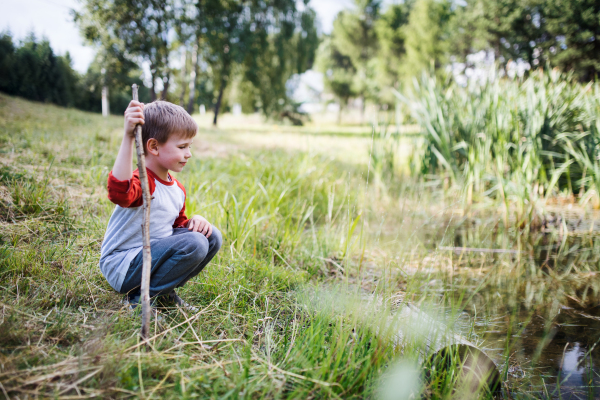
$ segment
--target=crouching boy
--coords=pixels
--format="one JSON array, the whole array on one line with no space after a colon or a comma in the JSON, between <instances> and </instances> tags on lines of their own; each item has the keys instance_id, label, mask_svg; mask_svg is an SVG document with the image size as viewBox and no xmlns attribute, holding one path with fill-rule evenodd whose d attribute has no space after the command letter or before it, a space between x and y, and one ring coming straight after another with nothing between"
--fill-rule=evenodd
<instances>
[{"instance_id":1,"label":"crouching boy","mask_svg":"<svg viewBox=\"0 0 600 400\"><path fill-rule=\"evenodd\" d=\"M185 212L186 193L182 184L170 175L169 171L181 172L191 156L190 147L199 127L182 107L163 101L157 101L146 105L132 100L125 112L124 136L113 169L108 176L108 197L116 206L108 224L101 250L100 269L111 286L120 293L124 294L131 307L135 308L140 303L140 289L143 259L142 252L143 239L142 234L143 205L141 184L138 170L132 171L132 154L134 146L134 129L137 124L142 125L142 134L150 190L152 197L150 209L150 235L152 260L150 284L150 297L162 296L180 306L193 309L176 294L174 289L182 286L201 271L220 249L222 241L220 232L199 214L187 219Z\"/></svg>"}]
</instances>

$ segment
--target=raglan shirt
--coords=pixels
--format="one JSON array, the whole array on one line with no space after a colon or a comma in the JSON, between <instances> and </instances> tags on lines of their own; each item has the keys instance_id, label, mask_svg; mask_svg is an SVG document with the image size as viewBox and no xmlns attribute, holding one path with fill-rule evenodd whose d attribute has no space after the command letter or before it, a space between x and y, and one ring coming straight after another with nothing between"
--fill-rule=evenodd
<instances>
[{"instance_id":1,"label":"raglan shirt","mask_svg":"<svg viewBox=\"0 0 600 400\"><path fill-rule=\"evenodd\" d=\"M108 225L101 248L100 268L108 283L119 292L132 260L142 251L143 242L142 230L143 216L143 203L141 183L139 177L139 172L136 168L130 180L119 180L114 177L111 170L108 179L108 197L116 206L110 219ZM150 170L146 168L152 199L150 205L150 238L151 242L171 236L174 228L185 227L189 221L185 214L185 202L186 194L183 185L169 175L170 181L164 181Z\"/></svg>"}]
</instances>

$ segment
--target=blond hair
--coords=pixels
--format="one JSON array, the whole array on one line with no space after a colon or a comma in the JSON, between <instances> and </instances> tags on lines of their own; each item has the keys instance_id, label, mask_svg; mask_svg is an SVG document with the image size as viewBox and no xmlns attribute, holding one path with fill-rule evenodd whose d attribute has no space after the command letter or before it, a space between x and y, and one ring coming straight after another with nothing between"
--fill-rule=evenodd
<instances>
[{"instance_id":1,"label":"blond hair","mask_svg":"<svg viewBox=\"0 0 600 400\"><path fill-rule=\"evenodd\" d=\"M155 139L161 144L165 143L172 134L176 133L185 138L191 138L195 136L198 129L198 125L194 120L182 107L166 101L158 101L151 102L144 106L144 118L145 122L142 126L142 140L144 144L144 150L147 151L147 143L149 139Z\"/></svg>"}]
</instances>

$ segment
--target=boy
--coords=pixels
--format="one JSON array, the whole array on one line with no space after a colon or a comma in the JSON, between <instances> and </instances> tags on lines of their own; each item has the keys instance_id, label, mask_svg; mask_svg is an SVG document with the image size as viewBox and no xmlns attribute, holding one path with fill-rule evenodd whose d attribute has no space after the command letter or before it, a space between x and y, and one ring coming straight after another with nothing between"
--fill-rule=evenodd
<instances>
[{"instance_id":1,"label":"boy","mask_svg":"<svg viewBox=\"0 0 600 400\"><path fill-rule=\"evenodd\" d=\"M111 286L120 293L127 294L126 298L132 309L139 304L143 260L142 251L142 192L138 169L132 172L132 153L134 146L134 129L137 124L142 125L142 134L149 185L152 197L150 208L150 232L152 261L150 284L150 297L164 295L171 301L184 308L193 309L178 296L173 289L182 286L190 279L197 275L219 250L222 240L220 232L203 217L195 214L190 220L185 215L185 189L168 171L181 172L191 155L190 147L199 127L183 108L164 101L158 101L145 105L133 100L125 111L124 136L113 169L108 176L108 197L116 206L108 224L101 249L100 269Z\"/></svg>"}]
</instances>

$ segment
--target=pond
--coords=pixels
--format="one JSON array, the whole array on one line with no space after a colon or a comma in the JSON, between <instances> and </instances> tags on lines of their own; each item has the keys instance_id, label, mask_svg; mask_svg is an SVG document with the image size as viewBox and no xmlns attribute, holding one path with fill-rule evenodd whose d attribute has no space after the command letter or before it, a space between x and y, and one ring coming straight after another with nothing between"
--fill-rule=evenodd
<instances>
[{"instance_id":1,"label":"pond","mask_svg":"<svg viewBox=\"0 0 600 400\"><path fill-rule=\"evenodd\" d=\"M600 232L594 218L590 220L589 215L575 218L548 214L543 224L532 229L528 226L505 228L495 215L477 218L460 216L435 218L419 211L401 223L412 228L389 229L380 236L379 243L395 259L401 273L401 286L404 291L416 293L417 298L437 299L446 306L446 322L462 335L479 344L496 363L512 395L518 398L600 399L600 271ZM576 229L585 224L584 232Z\"/></svg>"}]
</instances>

